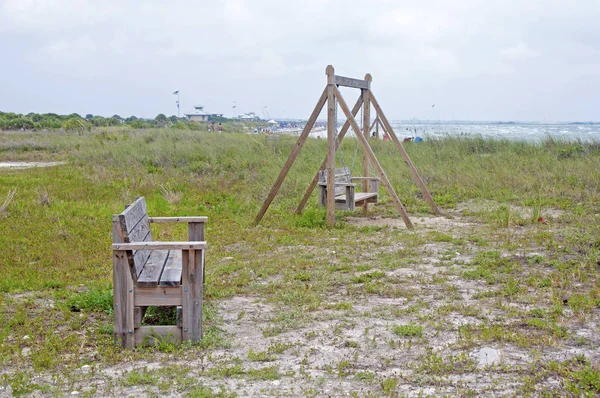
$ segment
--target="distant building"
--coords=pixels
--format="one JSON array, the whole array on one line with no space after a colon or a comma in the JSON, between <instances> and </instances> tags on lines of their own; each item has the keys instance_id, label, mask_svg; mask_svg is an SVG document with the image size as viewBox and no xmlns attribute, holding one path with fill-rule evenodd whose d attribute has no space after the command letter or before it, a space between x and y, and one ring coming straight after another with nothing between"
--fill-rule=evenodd
<instances>
[{"instance_id":1,"label":"distant building","mask_svg":"<svg viewBox=\"0 0 600 398\"><path fill-rule=\"evenodd\" d=\"M203 122L208 121L215 118L219 118L223 117L223 114L211 114L204 111L203 106L196 105L192 111L183 115L190 121L199 121Z\"/></svg>"},{"instance_id":2,"label":"distant building","mask_svg":"<svg viewBox=\"0 0 600 398\"><path fill-rule=\"evenodd\" d=\"M248 112L248 113L238 116L238 120L239 119L243 121L260 121L260 118L253 112Z\"/></svg>"}]
</instances>

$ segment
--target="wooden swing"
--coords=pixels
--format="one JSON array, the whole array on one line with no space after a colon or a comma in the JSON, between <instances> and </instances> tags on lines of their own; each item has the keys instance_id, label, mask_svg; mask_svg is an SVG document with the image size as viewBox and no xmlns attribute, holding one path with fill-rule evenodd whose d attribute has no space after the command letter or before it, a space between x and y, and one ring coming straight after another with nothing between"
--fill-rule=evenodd
<instances>
[{"instance_id":1,"label":"wooden swing","mask_svg":"<svg viewBox=\"0 0 600 398\"><path fill-rule=\"evenodd\" d=\"M382 183L408 229L413 227L404 207L394 190L369 144L370 132L373 126L382 127L395 145L409 169L413 178L422 191L424 197L436 215L442 215L384 114L370 88L372 77L368 73L363 80L334 75L334 67L330 65L326 67L327 84L294 147L254 221L255 225L259 223L276 195L314 125L323 107L327 104L327 131L328 149L327 154L295 212L301 214L315 187L319 186L320 203L327 206L327 224L332 227L335 222L335 210L337 202L340 208L352 210L359 204L366 213L369 202L377 201L377 192L373 192L373 180L369 177L371 164L379 176L377 183ZM351 177L343 169L336 178L335 153L346 133L351 126L363 150L362 178ZM337 86L361 89L361 94L351 111ZM336 123L337 103L347 118L338 134ZM363 193L369 196L357 196L353 189L352 180L362 180ZM376 113L375 122L370 126L370 107L372 103ZM355 118L362 106L362 132ZM334 192L334 195L327 195L327 192Z\"/></svg>"}]
</instances>

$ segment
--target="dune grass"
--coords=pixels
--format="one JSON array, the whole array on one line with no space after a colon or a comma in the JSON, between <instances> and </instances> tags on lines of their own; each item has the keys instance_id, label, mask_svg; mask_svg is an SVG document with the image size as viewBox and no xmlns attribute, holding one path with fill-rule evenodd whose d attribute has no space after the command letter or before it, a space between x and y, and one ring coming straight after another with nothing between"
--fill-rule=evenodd
<instances>
[{"instance_id":1,"label":"dune grass","mask_svg":"<svg viewBox=\"0 0 600 398\"><path fill-rule=\"evenodd\" d=\"M326 152L326 140L309 139L262 223L254 228L251 224L295 143L294 136L268 140L265 136L163 129L136 130L113 128L82 133L0 132L0 161L64 160L64 166L24 170L0 170L0 313L0 365L4 368L1 385L15 395L32 393L58 394L83 381L70 371L87 364L104 367L129 361L149 361L169 355L198 358L231 347L231 340L223 331L218 309L221 302L239 296L260 298L280 311L262 331L266 340L314 323L318 313L351 314L365 296L407 300L411 304L401 309L381 307L379 317L395 317L389 333L419 338L388 341L391 347L425 346L451 313L486 321L456 329L458 350L471 349L475 344L500 343L525 348L554 347L574 341L572 322L597 322L600 297L599 263L600 144L546 140L542 144L460 137L409 143L405 147L438 205L450 219L459 214L482 226L474 233L457 230L424 233L379 227L358 227L344 221L349 214L339 213L335 229L326 228L324 210L316 207L316 193L302 216L293 214L294 210ZM112 346L112 309L111 217L138 196L146 196L150 215L208 215L206 234L210 249L207 254L206 337L200 346L177 346L164 341L155 347L126 352ZM563 389L576 395L600 393L597 357L584 358L556 362L556 368L532 362L511 375L522 393L535 394L524 379L559 377ZM444 271L432 276L419 274L416 284L439 288L447 299L459 295L453 280L474 281L484 287L473 297L483 310L451 300L440 305L419 298L423 291L405 285L397 270L427 262L431 254L422 248L436 245L447 251L435 254ZM374 151L411 217L429 215L429 208L391 142L373 142ZM253 380L305 377L276 366L257 369L241 364L219 364L199 375L220 382L231 377ZM332 365L332 376L371 384L383 394L393 396L399 378L359 378L366 371L351 359ZM424 352L412 367L414 374L448 373L465 358ZM172 391L160 374L136 371L122 377L122 386L149 385L149 391ZM229 396L229 387L192 384L182 369L179 394L194 396ZM371 208L370 216L399 218L382 188L380 204ZM186 232L182 226L162 226L154 232L159 239L184 239ZM244 358L254 363L278 358L273 351L257 349ZM351 166L356 140L349 138L342 143L346 166ZM348 340L347 349L367 349L367 342ZM60 382L37 382L33 375L42 372ZM540 307L536 310L508 309L514 302ZM502 311L502 319L487 318L486 311ZM457 253L473 254L467 265ZM551 226L539 223L540 216L553 221ZM361 150L353 173L359 174ZM111 386L97 394L114 393ZM541 253L519 257L523 251ZM419 386L416 377L405 382ZM333 335L345 333L343 324ZM464 372L473 371L470 361Z\"/></svg>"}]
</instances>

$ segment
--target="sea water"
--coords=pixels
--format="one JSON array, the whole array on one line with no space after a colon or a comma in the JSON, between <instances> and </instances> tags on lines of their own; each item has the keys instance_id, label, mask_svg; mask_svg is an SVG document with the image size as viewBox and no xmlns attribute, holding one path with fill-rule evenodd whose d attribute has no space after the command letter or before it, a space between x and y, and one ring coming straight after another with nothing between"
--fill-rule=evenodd
<instances>
[{"instance_id":1,"label":"sea water","mask_svg":"<svg viewBox=\"0 0 600 398\"><path fill-rule=\"evenodd\" d=\"M421 136L423 138L440 138L450 136L467 136L500 139L532 141L541 141L549 139L572 141L600 141L600 123L542 123L490 122L426 122L404 121L395 121L391 123L396 135L400 138Z\"/></svg>"},{"instance_id":2,"label":"sea water","mask_svg":"<svg viewBox=\"0 0 600 398\"><path fill-rule=\"evenodd\" d=\"M458 137L477 137L499 139L530 141L539 142L548 139L562 140L567 141L600 142L600 123L541 123L531 122L527 123L515 122L478 122L444 121L438 122L409 120L411 121L390 121L391 125L399 139L420 137L424 139L431 138ZM327 133L325 128L310 134L314 137L327 138ZM353 132L349 131L347 136L354 136ZM380 137L383 133L380 128Z\"/></svg>"}]
</instances>

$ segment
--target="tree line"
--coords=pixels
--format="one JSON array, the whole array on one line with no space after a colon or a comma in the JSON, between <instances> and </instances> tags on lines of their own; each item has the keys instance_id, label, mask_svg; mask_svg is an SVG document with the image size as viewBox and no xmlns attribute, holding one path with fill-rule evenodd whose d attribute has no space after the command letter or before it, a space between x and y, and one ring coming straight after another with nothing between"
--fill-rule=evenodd
<instances>
[{"instance_id":1,"label":"tree line","mask_svg":"<svg viewBox=\"0 0 600 398\"><path fill-rule=\"evenodd\" d=\"M200 130L200 125L175 116L168 117L163 114L159 114L153 119L138 118L134 116L124 118L116 114L110 117L88 114L83 117L77 113L73 113L68 115L60 115L53 113L48 113L40 114L36 113L20 114L8 112L0 112L0 130L33 130L56 129L63 129L67 131L82 130L90 130L94 127L122 126L123 125L138 129L148 128L167 127L179 129L194 130Z\"/></svg>"}]
</instances>

